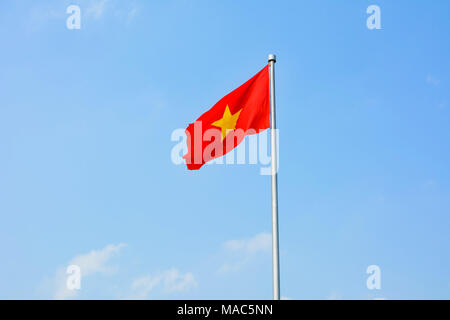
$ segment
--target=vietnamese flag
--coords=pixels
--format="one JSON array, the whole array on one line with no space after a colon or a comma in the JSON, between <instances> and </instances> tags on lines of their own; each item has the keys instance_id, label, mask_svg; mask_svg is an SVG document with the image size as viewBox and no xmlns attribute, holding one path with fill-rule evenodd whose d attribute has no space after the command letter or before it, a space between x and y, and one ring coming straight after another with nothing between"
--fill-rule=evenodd
<instances>
[{"instance_id":1,"label":"vietnamese flag","mask_svg":"<svg viewBox=\"0 0 450 320\"><path fill-rule=\"evenodd\" d=\"M195 122L190 124L186 129L188 153L182 157L186 160L188 170L199 170L206 162L222 156L229 152L242 142L246 135L256 134L270 127L269 71L269 64L259 72L249 80L239 87L219 100L214 106L199 117Z\"/></svg>"}]
</instances>

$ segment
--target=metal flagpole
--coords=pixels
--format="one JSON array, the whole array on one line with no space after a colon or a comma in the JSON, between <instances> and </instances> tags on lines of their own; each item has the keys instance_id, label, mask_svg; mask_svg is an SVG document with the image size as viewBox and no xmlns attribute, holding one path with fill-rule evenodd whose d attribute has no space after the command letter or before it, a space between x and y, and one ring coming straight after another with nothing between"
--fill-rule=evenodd
<instances>
[{"instance_id":1,"label":"metal flagpole","mask_svg":"<svg viewBox=\"0 0 450 320\"><path fill-rule=\"evenodd\" d=\"M279 248L278 225L278 199L277 172L278 166L277 162L278 160L276 132L275 94L275 68L276 56L273 54L269 54L268 58L270 77L270 89L271 125L271 167L272 189L272 241L273 263L273 300L280 300L280 281L279 258Z\"/></svg>"}]
</instances>

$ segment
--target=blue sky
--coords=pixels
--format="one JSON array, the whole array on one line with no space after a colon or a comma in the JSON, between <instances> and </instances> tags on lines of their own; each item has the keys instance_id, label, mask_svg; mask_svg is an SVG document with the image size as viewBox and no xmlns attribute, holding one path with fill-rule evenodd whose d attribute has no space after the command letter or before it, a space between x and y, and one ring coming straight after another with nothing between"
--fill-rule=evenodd
<instances>
[{"instance_id":1,"label":"blue sky","mask_svg":"<svg viewBox=\"0 0 450 320\"><path fill-rule=\"evenodd\" d=\"M278 1L194 1L2 1L0 5L0 253L0 298L21 298L271 299L271 264L270 241L271 220L270 177L259 175L259 165L207 166L194 173L172 163L170 155L175 143L169 139L173 130L185 127L223 96L241 84L266 65L268 53L277 53L276 85L280 142L279 205L282 297L294 299L450 299L450 89L450 30L449 1ZM81 290L68 292L65 287L67 265L79 264L83 273ZM66 29L66 8L73 3L81 8L81 30ZM373 3L380 7L382 30L368 30L366 8ZM370 264L381 267L381 290L368 290L366 269Z\"/></svg>"}]
</instances>

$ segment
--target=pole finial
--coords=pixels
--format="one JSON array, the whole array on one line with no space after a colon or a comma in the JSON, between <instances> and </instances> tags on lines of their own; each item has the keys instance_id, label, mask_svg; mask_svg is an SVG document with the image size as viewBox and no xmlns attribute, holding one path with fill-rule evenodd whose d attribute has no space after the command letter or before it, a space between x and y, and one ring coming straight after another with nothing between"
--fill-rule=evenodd
<instances>
[{"instance_id":1,"label":"pole finial","mask_svg":"<svg viewBox=\"0 0 450 320\"><path fill-rule=\"evenodd\" d=\"M274 54L269 54L268 57L268 62L274 61L275 63L276 61L276 55Z\"/></svg>"}]
</instances>

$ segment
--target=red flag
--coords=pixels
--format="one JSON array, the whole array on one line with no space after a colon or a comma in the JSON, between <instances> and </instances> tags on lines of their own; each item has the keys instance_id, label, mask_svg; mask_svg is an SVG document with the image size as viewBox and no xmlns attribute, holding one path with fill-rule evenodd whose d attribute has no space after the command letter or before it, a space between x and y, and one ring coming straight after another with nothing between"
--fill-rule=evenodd
<instances>
[{"instance_id":1,"label":"red flag","mask_svg":"<svg viewBox=\"0 0 450 320\"><path fill-rule=\"evenodd\" d=\"M224 155L236 147L243 140L246 135L256 134L270 127L269 71L268 65L249 80L217 102L213 107L198 118L195 122L190 124L186 130L188 153L182 157L186 160L188 170L198 170L207 162Z\"/></svg>"}]
</instances>

